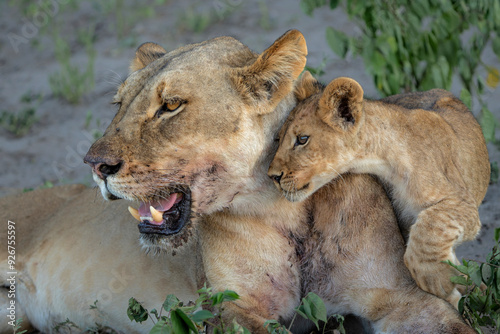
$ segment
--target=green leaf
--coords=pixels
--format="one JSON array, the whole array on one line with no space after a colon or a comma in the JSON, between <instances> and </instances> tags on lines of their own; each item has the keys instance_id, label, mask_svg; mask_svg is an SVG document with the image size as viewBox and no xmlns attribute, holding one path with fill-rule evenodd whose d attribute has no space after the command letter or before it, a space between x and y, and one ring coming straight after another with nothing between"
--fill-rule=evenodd
<instances>
[{"instance_id":1,"label":"green leaf","mask_svg":"<svg viewBox=\"0 0 500 334\"><path fill-rule=\"evenodd\" d=\"M465 105L470 109L472 109L472 98L470 93L466 88L462 88L461 92L460 93L460 98Z\"/></svg>"},{"instance_id":2,"label":"green leaf","mask_svg":"<svg viewBox=\"0 0 500 334\"><path fill-rule=\"evenodd\" d=\"M202 310L198 311L192 315L192 320L197 323L201 323L206 320L215 317L210 311L206 310Z\"/></svg>"},{"instance_id":3,"label":"green leaf","mask_svg":"<svg viewBox=\"0 0 500 334\"><path fill-rule=\"evenodd\" d=\"M492 41L492 48L494 52L497 56L498 57L500 57L500 35L497 35Z\"/></svg>"},{"instance_id":4,"label":"green leaf","mask_svg":"<svg viewBox=\"0 0 500 334\"><path fill-rule=\"evenodd\" d=\"M344 58L347 53L348 38L342 31L336 30L331 27L326 27L326 39L329 46L339 57Z\"/></svg>"},{"instance_id":5,"label":"green leaf","mask_svg":"<svg viewBox=\"0 0 500 334\"><path fill-rule=\"evenodd\" d=\"M306 314L308 319L313 320L312 317L311 305L310 305L309 301L304 299L302 301L302 311Z\"/></svg>"},{"instance_id":6,"label":"green leaf","mask_svg":"<svg viewBox=\"0 0 500 334\"><path fill-rule=\"evenodd\" d=\"M166 320L160 320L153 326L149 333L150 334L171 334L172 332L171 328L168 325L165 321Z\"/></svg>"},{"instance_id":7,"label":"green leaf","mask_svg":"<svg viewBox=\"0 0 500 334\"><path fill-rule=\"evenodd\" d=\"M468 267L465 265L456 265L450 261L448 260L443 262L448 264L459 271L459 272L463 274L468 275ZM464 262L466 265L465 259Z\"/></svg>"},{"instance_id":8,"label":"green leaf","mask_svg":"<svg viewBox=\"0 0 500 334\"><path fill-rule=\"evenodd\" d=\"M490 285L492 282L494 276L493 274L492 267L489 265L485 263L481 264L481 272L482 280L485 284Z\"/></svg>"},{"instance_id":9,"label":"green leaf","mask_svg":"<svg viewBox=\"0 0 500 334\"><path fill-rule=\"evenodd\" d=\"M148 318L148 311L133 297L129 299L129 305L127 309L127 314L130 320L133 321L141 323L147 320Z\"/></svg>"},{"instance_id":10,"label":"green leaf","mask_svg":"<svg viewBox=\"0 0 500 334\"><path fill-rule=\"evenodd\" d=\"M494 239L496 243L497 241L497 244L500 240L500 228L496 228L494 232ZM497 170L498 172L498 168L497 166ZM496 162L495 163L496 165ZM500 280L500 277L499 278Z\"/></svg>"},{"instance_id":11,"label":"green leaf","mask_svg":"<svg viewBox=\"0 0 500 334\"><path fill-rule=\"evenodd\" d=\"M303 305L299 306L299 307L295 309L295 312L301 316L306 319L308 319L308 316L302 311L302 307L301 306Z\"/></svg>"},{"instance_id":12,"label":"green leaf","mask_svg":"<svg viewBox=\"0 0 500 334\"><path fill-rule=\"evenodd\" d=\"M178 334L189 334L191 330L196 333L198 332L196 327L192 321L181 309L175 309L171 311L170 317L172 325L173 333Z\"/></svg>"},{"instance_id":13,"label":"green leaf","mask_svg":"<svg viewBox=\"0 0 500 334\"><path fill-rule=\"evenodd\" d=\"M465 277L461 276L452 276L450 279L453 283L462 285L466 286L468 285L467 280Z\"/></svg>"},{"instance_id":14,"label":"green leaf","mask_svg":"<svg viewBox=\"0 0 500 334\"><path fill-rule=\"evenodd\" d=\"M223 301L233 301L239 299L239 295L234 291L230 290L225 290L223 293Z\"/></svg>"},{"instance_id":15,"label":"green leaf","mask_svg":"<svg viewBox=\"0 0 500 334\"><path fill-rule=\"evenodd\" d=\"M494 116L489 110L487 107L483 106L481 113L479 122L481 126L486 142L489 142L494 141L495 137L495 128L497 124L496 120Z\"/></svg>"},{"instance_id":16,"label":"green leaf","mask_svg":"<svg viewBox=\"0 0 500 334\"><path fill-rule=\"evenodd\" d=\"M464 312L464 308L465 298L467 297L463 296L459 301L458 306L458 310L460 314L463 314Z\"/></svg>"},{"instance_id":17,"label":"green leaf","mask_svg":"<svg viewBox=\"0 0 500 334\"><path fill-rule=\"evenodd\" d=\"M301 316L314 322L319 331L319 326L318 321L327 322L327 317L326 308L323 302L319 296L311 292L307 296L302 299L302 302L297 311Z\"/></svg>"},{"instance_id":18,"label":"green leaf","mask_svg":"<svg viewBox=\"0 0 500 334\"><path fill-rule=\"evenodd\" d=\"M473 261L470 261L468 266L469 276L476 286L480 286L482 282L481 273L481 269L478 263Z\"/></svg>"},{"instance_id":19,"label":"green leaf","mask_svg":"<svg viewBox=\"0 0 500 334\"><path fill-rule=\"evenodd\" d=\"M218 305L222 303L227 301L231 301L239 299L239 295L235 292L231 290L224 290L226 291L216 293L210 298L212 301L212 306Z\"/></svg>"},{"instance_id":20,"label":"green leaf","mask_svg":"<svg viewBox=\"0 0 500 334\"><path fill-rule=\"evenodd\" d=\"M180 309L176 309L176 313L181 317L190 330L192 330L194 333L198 333L198 330L196 326L186 313Z\"/></svg>"},{"instance_id":21,"label":"green leaf","mask_svg":"<svg viewBox=\"0 0 500 334\"><path fill-rule=\"evenodd\" d=\"M162 306L165 311L170 312L172 308L176 307L179 303L180 302L178 298L174 295L173 294L169 294L166 298Z\"/></svg>"},{"instance_id":22,"label":"green leaf","mask_svg":"<svg viewBox=\"0 0 500 334\"><path fill-rule=\"evenodd\" d=\"M326 4L326 0L301 0L300 5L300 7L305 14L309 16L312 16L313 11L317 8L322 6Z\"/></svg>"}]
</instances>

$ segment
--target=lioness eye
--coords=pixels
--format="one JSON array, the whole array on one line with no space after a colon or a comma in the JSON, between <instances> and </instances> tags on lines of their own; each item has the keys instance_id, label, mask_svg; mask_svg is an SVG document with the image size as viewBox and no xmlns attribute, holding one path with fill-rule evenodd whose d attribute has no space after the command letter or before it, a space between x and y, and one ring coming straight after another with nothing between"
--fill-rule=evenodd
<instances>
[{"instance_id":1,"label":"lioness eye","mask_svg":"<svg viewBox=\"0 0 500 334\"><path fill-rule=\"evenodd\" d=\"M302 136L300 135L296 137L296 141L294 146L304 145L308 142L309 136Z\"/></svg>"},{"instance_id":2,"label":"lioness eye","mask_svg":"<svg viewBox=\"0 0 500 334\"><path fill-rule=\"evenodd\" d=\"M182 101L175 101L173 102L167 102L164 104L166 109L166 111L170 112L174 111L179 108L182 103L180 102Z\"/></svg>"},{"instance_id":3,"label":"lioness eye","mask_svg":"<svg viewBox=\"0 0 500 334\"><path fill-rule=\"evenodd\" d=\"M158 117L160 117L163 113L168 112L173 112L180 108L182 106L183 102L184 101L176 100L174 101L170 101L163 103L161 107L157 110L156 115Z\"/></svg>"}]
</instances>

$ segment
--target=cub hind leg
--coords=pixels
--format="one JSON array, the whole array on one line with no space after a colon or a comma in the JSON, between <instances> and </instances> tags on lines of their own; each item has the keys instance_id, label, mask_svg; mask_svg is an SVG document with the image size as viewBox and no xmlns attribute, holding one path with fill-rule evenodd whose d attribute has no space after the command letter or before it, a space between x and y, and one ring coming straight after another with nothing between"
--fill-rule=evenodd
<instances>
[{"instance_id":1,"label":"cub hind leg","mask_svg":"<svg viewBox=\"0 0 500 334\"><path fill-rule=\"evenodd\" d=\"M416 288L409 290L394 291L384 295L385 301L391 304L390 311L381 318L373 322L373 328L375 333L397 333L420 334L436 333L445 334L474 334L476 332L464 322L454 307L444 300ZM379 300L378 305L385 303Z\"/></svg>"},{"instance_id":2,"label":"cub hind leg","mask_svg":"<svg viewBox=\"0 0 500 334\"><path fill-rule=\"evenodd\" d=\"M450 198L442 201L424 210L419 214L415 223L410 229L408 243L404 258L405 263L417 284L420 288L437 296L447 300L456 307L460 298L460 294L450 279L453 275L459 274L452 267L443 261L449 260L453 263L457 263L455 249L462 241L471 240L476 236L480 228L479 214L476 206L463 200Z\"/></svg>"}]
</instances>

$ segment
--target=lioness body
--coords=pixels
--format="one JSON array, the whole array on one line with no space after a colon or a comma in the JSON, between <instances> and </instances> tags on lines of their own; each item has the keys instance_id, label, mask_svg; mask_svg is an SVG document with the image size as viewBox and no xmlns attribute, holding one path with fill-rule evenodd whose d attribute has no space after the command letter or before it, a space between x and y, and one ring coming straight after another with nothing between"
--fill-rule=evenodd
<instances>
[{"instance_id":1,"label":"lioness body","mask_svg":"<svg viewBox=\"0 0 500 334\"><path fill-rule=\"evenodd\" d=\"M15 243L15 264L10 268L7 245L0 249L0 281L2 285L0 333L11 334L13 329L8 318L10 302L15 301L15 318L23 320L24 327L30 323L44 333L56 333L55 327L68 319L82 330L100 325L109 327L121 333L148 333L154 323L148 321L141 324L130 321L126 312L129 298L135 297L149 309L159 309L168 294L172 293L185 302L194 301L197 297L197 276L203 272L197 244L192 244L186 252L178 251L174 257L171 252L157 255L147 254L141 249L137 236L137 228L126 209L126 202L104 202L97 191L81 185L69 185L0 198L0 211L1 221L0 236L4 241L10 236L7 222L12 221L15 228ZM15 292L11 297L9 277L15 275ZM97 300L97 309L89 308ZM71 332L79 332L74 327Z\"/></svg>"},{"instance_id":2,"label":"lioness body","mask_svg":"<svg viewBox=\"0 0 500 334\"><path fill-rule=\"evenodd\" d=\"M352 195L345 197L317 197L328 207L335 205L336 210L319 210L313 198L310 203L289 203L275 188L266 173L276 147L274 137L295 104L293 87L305 64L306 48L303 36L296 30L284 35L259 56L235 40L227 37L188 46L168 53L155 44L146 44L140 47L132 64L132 73L118 91L115 100L121 107L103 136L90 149L84 160L93 168L94 177L104 197L110 199L122 198L139 201L139 209L130 208L132 215L138 219L143 244L149 248L170 250L172 238L189 239L193 229L197 228L207 282L217 290L230 289L238 292L242 298L225 306L224 316L229 322L234 318L253 333L267 333L263 326L266 318L289 322L306 289L318 291L329 303L329 311L346 310L363 316L372 321L379 332L397 332L407 324L415 330L424 321L429 327L451 333L454 325L459 324L466 333L469 329L449 304L416 288L407 274L401 256L403 245L401 237L394 233L397 227L390 203L379 185L368 176L359 176L332 189L335 193ZM393 229L387 236L385 228L373 239L363 241L377 248L381 239L392 245L382 259L365 258L364 248L359 248L354 225L372 222L392 222ZM406 303L390 302L395 296L412 299L414 289L428 307L411 307L412 315L407 319L390 316L407 312ZM354 296L357 289L378 290L382 285L395 294L375 293L364 298ZM316 245L334 249L352 249L352 254L316 252ZM346 235L353 235L347 245L336 242ZM385 276L378 272L380 267L372 264L372 260L381 261ZM325 236L323 240L310 239L318 230ZM356 283L345 294L340 290L352 282ZM388 306L383 310L377 310L378 302ZM306 332L307 328L297 328L296 333ZM368 274L359 276L361 268ZM329 224L317 223L324 218ZM373 199L386 199L373 204Z\"/></svg>"},{"instance_id":3,"label":"lioness body","mask_svg":"<svg viewBox=\"0 0 500 334\"><path fill-rule=\"evenodd\" d=\"M463 241L473 239L481 228L477 209L485 195L489 179L490 167L485 143L480 126L464 104L447 91L435 89L427 92L396 95L379 101L363 100L363 91L356 81L346 78L340 78L333 81L321 92L306 99L294 112L282 133L280 146L269 171L270 175L280 175L276 179L284 194L291 200L302 200L331 180L345 173L368 173L376 175L388 185L405 231L410 231L405 261L418 285L423 289L457 304L459 296L450 280L451 268L440 261L449 260L457 263L454 248Z\"/></svg>"}]
</instances>

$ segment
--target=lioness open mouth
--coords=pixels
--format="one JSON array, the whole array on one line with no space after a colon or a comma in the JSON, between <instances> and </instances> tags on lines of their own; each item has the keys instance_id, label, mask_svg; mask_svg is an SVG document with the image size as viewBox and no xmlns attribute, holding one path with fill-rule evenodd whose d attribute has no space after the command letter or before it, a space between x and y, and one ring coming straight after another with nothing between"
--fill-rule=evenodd
<instances>
[{"instance_id":1,"label":"lioness open mouth","mask_svg":"<svg viewBox=\"0 0 500 334\"><path fill-rule=\"evenodd\" d=\"M171 235L176 234L182 230L190 218L191 204L191 196L189 190L184 190L181 192L174 192L165 197L159 198L145 202L140 203L139 209L128 207L129 212L140 222L138 226L140 233L147 234L154 234Z\"/></svg>"}]
</instances>

